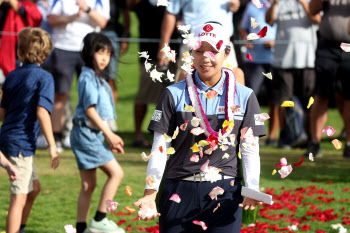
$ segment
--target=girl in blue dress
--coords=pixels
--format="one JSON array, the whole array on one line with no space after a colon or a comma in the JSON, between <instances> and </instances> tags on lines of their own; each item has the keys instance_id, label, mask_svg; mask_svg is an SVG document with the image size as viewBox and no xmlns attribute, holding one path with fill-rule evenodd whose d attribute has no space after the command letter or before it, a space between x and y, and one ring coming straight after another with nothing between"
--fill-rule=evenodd
<instances>
[{"instance_id":1,"label":"girl in blue dress","mask_svg":"<svg viewBox=\"0 0 350 233\"><path fill-rule=\"evenodd\" d=\"M110 87L104 78L108 71L108 67L110 59L113 54L113 48L110 40L104 34L92 32L88 34L83 41L83 48L81 54L83 60L85 64L79 77L78 82L78 92L79 100L73 120L73 129L71 133L71 145L76 159L80 174L81 180L81 188L78 200L77 221L76 227L77 233L102 232L125 232L112 221L106 218L106 199L113 200L118 187L123 177L123 171L121 167L114 157L113 152L118 153L124 153L123 147L124 143L120 137L112 132L108 125L107 120L115 119L115 108L112 93ZM91 202L91 198L96 185L96 173L98 167L106 174L108 178L102 191L95 217L91 221L88 229L86 224ZM104 142L106 137L109 147Z\"/></svg>"}]
</instances>

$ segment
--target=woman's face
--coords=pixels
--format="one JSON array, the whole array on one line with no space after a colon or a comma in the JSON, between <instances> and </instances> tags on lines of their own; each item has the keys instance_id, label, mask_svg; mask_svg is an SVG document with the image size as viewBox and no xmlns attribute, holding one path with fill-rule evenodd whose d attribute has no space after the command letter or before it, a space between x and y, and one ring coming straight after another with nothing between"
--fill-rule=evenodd
<instances>
[{"instance_id":1,"label":"woman's face","mask_svg":"<svg viewBox=\"0 0 350 233\"><path fill-rule=\"evenodd\" d=\"M225 50L218 52L208 43L206 42L202 42L201 46L199 49L195 50L192 51L192 56L194 57L193 62L194 67L195 67L198 72L199 76L203 82L208 81L218 81L221 77L221 69L224 62L228 55L228 54L225 53ZM213 61L207 56L203 56L206 51L211 52L215 55L215 61Z\"/></svg>"},{"instance_id":2,"label":"woman's face","mask_svg":"<svg viewBox=\"0 0 350 233\"><path fill-rule=\"evenodd\" d=\"M110 60L111 54L111 50L110 52L107 48L103 48L94 53L94 59L95 65L97 69L102 71L103 70L108 66Z\"/></svg>"}]
</instances>

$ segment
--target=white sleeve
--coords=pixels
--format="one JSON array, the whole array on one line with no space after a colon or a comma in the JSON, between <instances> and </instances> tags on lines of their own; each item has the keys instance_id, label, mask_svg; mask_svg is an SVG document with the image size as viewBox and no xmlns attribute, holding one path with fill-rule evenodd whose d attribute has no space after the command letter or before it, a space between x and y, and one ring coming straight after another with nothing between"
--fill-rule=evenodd
<instances>
[{"instance_id":1,"label":"white sleeve","mask_svg":"<svg viewBox=\"0 0 350 233\"><path fill-rule=\"evenodd\" d=\"M259 145L259 137L255 137L255 145L249 144L245 147L241 145L240 145L242 161L243 175L244 177L245 187L259 191L260 166Z\"/></svg>"},{"instance_id":2,"label":"white sleeve","mask_svg":"<svg viewBox=\"0 0 350 233\"><path fill-rule=\"evenodd\" d=\"M101 1L96 1L96 2L95 6L92 6L91 8L96 10L97 12L103 16L108 20L110 19L110 4L109 0L103 0Z\"/></svg>"},{"instance_id":3,"label":"white sleeve","mask_svg":"<svg viewBox=\"0 0 350 233\"><path fill-rule=\"evenodd\" d=\"M59 15L63 14L62 11L63 5L62 7L62 2L61 0L55 1L51 0L48 2L49 6L49 11L48 15Z\"/></svg>"},{"instance_id":4,"label":"white sleeve","mask_svg":"<svg viewBox=\"0 0 350 233\"><path fill-rule=\"evenodd\" d=\"M170 147L170 143L166 143L164 136L160 133L155 131L154 134L154 138L152 147L151 154L155 154L149 159L147 170L147 175L154 175L156 179L156 182L154 182L151 188L146 181L146 185L145 189L152 189L158 191L158 189L160 185L165 168L167 160L167 148ZM161 145L163 149L163 153L159 152L159 148Z\"/></svg>"}]
</instances>

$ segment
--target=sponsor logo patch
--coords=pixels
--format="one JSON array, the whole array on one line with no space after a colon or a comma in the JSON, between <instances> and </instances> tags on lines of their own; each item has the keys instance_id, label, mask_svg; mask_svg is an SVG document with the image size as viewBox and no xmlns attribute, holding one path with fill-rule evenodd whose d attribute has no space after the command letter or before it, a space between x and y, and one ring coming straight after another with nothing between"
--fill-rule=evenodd
<instances>
[{"instance_id":1,"label":"sponsor logo patch","mask_svg":"<svg viewBox=\"0 0 350 233\"><path fill-rule=\"evenodd\" d=\"M162 116L162 111L158 110L155 110L152 116L152 119L151 120L159 122Z\"/></svg>"},{"instance_id":2,"label":"sponsor logo patch","mask_svg":"<svg viewBox=\"0 0 350 233\"><path fill-rule=\"evenodd\" d=\"M217 112L217 114L224 114L225 112L225 106L219 106Z\"/></svg>"}]
</instances>

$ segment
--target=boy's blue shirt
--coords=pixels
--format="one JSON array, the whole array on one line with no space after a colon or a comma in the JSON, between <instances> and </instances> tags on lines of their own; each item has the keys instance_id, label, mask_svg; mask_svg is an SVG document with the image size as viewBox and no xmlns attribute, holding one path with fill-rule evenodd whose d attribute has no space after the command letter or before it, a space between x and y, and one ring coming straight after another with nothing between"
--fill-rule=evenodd
<instances>
[{"instance_id":1,"label":"boy's blue shirt","mask_svg":"<svg viewBox=\"0 0 350 233\"><path fill-rule=\"evenodd\" d=\"M51 114L54 101L54 81L52 75L35 64L24 63L22 66L11 72L7 76L3 85L3 95L0 107L6 109L5 119L0 129L0 150L7 156L18 157L20 152L22 152L24 157L34 155L36 147L36 143L40 128L40 127L37 117L37 106L40 106L44 108Z\"/></svg>"}]
</instances>

